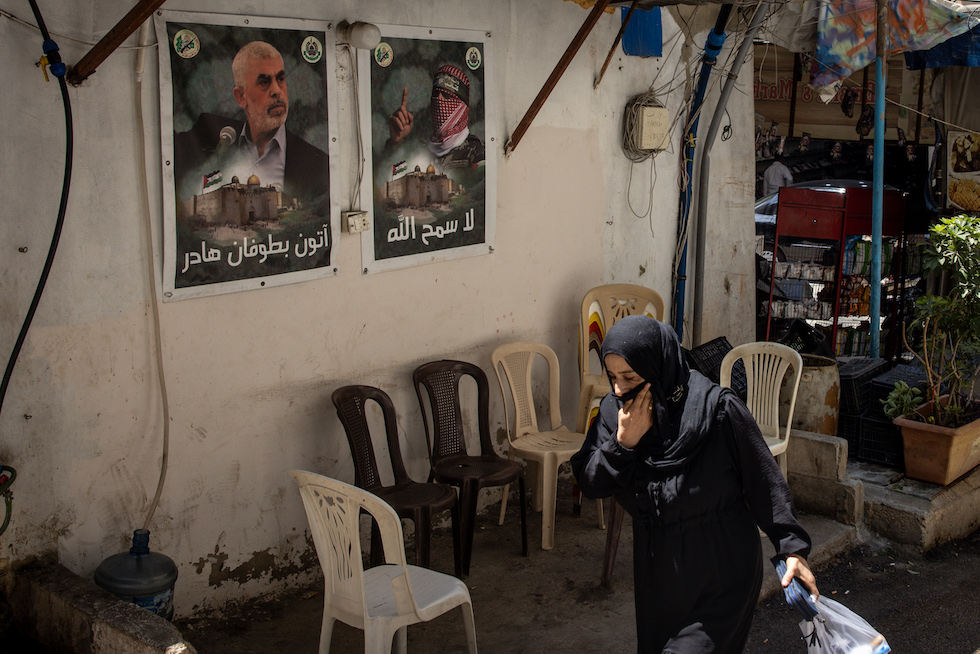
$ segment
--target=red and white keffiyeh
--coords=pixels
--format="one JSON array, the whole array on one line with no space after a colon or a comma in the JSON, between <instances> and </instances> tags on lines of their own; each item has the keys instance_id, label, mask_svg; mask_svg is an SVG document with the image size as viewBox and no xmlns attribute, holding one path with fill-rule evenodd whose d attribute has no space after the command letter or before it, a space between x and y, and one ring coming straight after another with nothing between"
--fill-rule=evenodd
<instances>
[{"instance_id":1,"label":"red and white keffiyeh","mask_svg":"<svg viewBox=\"0 0 980 654\"><path fill-rule=\"evenodd\" d=\"M433 123L429 146L430 150L438 156L442 156L463 142L468 135L468 116L469 82L468 77L460 68L450 65L444 65L438 69L434 78L430 109Z\"/></svg>"}]
</instances>

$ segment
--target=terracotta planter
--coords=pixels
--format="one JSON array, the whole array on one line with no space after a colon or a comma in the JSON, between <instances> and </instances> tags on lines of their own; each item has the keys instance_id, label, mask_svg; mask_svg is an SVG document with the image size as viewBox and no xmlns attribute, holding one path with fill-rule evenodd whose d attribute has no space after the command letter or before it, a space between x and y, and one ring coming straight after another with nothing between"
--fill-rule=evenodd
<instances>
[{"instance_id":1,"label":"terracotta planter","mask_svg":"<svg viewBox=\"0 0 980 654\"><path fill-rule=\"evenodd\" d=\"M894 424L900 427L902 432L906 473L909 478L945 486L971 470L980 463L980 419L958 428L944 427L909 419L903 416L893 420ZM931 403L926 403L915 412L927 416L931 411Z\"/></svg>"}]
</instances>

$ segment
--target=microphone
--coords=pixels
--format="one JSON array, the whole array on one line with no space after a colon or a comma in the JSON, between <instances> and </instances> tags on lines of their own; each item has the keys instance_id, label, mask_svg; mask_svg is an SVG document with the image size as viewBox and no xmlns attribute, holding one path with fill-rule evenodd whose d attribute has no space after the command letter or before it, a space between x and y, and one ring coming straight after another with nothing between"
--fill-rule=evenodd
<instances>
[{"instance_id":1,"label":"microphone","mask_svg":"<svg viewBox=\"0 0 980 654\"><path fill-rule=\"evenodd\" d=\"M234 128L230 126L225 126L220 130L219 139L217 146L216 151L219 155L236 139L237 134Z\"/></svg>"}]
</instances>

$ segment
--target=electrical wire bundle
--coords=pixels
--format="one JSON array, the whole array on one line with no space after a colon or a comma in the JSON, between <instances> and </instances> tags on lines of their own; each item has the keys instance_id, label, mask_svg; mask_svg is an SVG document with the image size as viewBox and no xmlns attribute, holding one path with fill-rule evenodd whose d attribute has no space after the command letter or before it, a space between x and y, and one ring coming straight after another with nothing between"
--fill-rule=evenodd
<instances>
[{"instance_id":1,"label":"electrical wire bundle","mask_svg":"<svg viewBox=\"0 0 980 654\"><path fill-rule=\"evenodd\" d=\"M640 138L638 131L641 120L641 110L646 107L664 107L657 99L655 91L648 91L632 98L626 105L623 117L623 127L622 148L626 157L636 163L642 162L654 155L657 152L650 150L643 150L639 148Z\"/></svg>"}]
</instances>

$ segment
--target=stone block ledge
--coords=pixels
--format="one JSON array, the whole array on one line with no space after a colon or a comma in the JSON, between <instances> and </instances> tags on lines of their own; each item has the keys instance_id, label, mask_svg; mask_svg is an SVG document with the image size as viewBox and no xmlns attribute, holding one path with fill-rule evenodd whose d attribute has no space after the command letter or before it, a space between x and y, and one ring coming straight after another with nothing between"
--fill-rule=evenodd
<instances>
[{"instance_id":1,"label":"stone block ledge","mask_svg":"<svg viewBox=\"0 0 980 654\"><path fill-rule=\"evenodd\" d=\"M846 525L858 526L863 522L865 507L864 483L847 475L848 442L842 438L794 429L791 433L787 449L788 465L788 480L796 506L800 510L827 517Z\"/></svg>"},{"instance_id":2,"label":"stone block ledge","mask_svg":"<svg viewBox=\"0 0 980 654\"><path fill-rule=\"evenodd\" d=\"M184 640L179 632L169 621L133 604L122 601L87 579L80 577L52 560L37 560L6 572L4 590L8 595L13 621L18 631L51 651L102 654L197 654L195 648Z\"/></svg>"}]
</instances>

